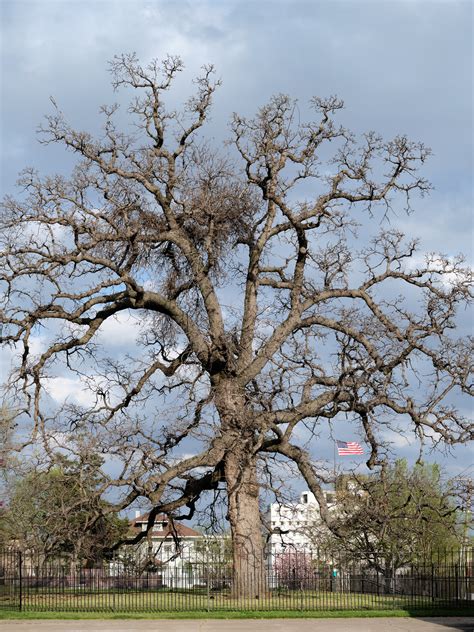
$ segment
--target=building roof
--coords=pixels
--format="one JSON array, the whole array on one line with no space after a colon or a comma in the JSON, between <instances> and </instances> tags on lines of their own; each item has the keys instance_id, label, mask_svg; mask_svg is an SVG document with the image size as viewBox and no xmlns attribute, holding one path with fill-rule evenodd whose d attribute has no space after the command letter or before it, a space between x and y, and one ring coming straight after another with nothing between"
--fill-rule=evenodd
<instances>
[{"instance_id":1,"label":"building roof","mask_svg":"<svg viewBox=\"0 0 474 632\"><path fill-rule=\"evenodd\" d=\"M173 523L173 529L169 525L169 519L166 515L160 514L155 517L155 524L160 524L160 528L152 528L151 532L154 537L164 538L177 536L180 537L202 537L201 533L183 524L176 522ZM142 532L142 525L148 523L149 513L145 513L134 518L129 524L134 533Z\"/></svg>"}]
</instances>

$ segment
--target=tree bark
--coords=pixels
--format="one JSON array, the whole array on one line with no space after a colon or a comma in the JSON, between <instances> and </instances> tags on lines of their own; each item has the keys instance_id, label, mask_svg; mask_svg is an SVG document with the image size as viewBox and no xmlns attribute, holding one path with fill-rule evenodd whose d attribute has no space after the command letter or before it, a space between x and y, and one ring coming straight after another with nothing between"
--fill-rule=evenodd
<instances>
[{"instance_id":1,"label":"tree bark","mask_svg":"<svg viewBox=\"0 0 474 632\"><path fill-rule=\"evenodd\" d=\"M394 574L394 567L390 565L384 568L384 594L392 594L394 591L394 586L393 582Z\"/></svg>"},{"instance_id":2,"label":"tree bark","mask_svg":"<svg viewBox=\"0 0 474 632\"><path fill-rule=\"evenodd\" d=\"M240 450L235 450L228 454L225 465L225 475L228 489L229 519L233 544L233 596L240 598L259 599L265 594L267 587L265 573L264 556L259 504L259 488L257 480L257 458L245 450L245 442Z\"/></svg>"},{"instance_id":3,"label":"tree bark","mask_svg":"<svg viewBox=\"0 0 474 632\"><path fill-rule=\"evenodd\" d=\"M237 598L258 599L266 593L263 538L260 515L257 464L258 459L255 448L255 432L252 411L247 408L243 389L227 378L216 381L215 402L219 413L223 431L229 439L228 447L224 460L224 475L227 487L228 505L228 515L231 531L233 550L233 596Z\"/></svg>"}]
</instances>

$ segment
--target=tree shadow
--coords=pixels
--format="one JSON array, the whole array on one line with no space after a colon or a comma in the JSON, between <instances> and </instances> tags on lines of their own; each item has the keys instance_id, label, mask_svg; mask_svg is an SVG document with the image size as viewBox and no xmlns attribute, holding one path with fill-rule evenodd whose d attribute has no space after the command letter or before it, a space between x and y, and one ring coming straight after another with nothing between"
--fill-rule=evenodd
<instances>
[{"instance_id":1,"label":"tree shadow","mask_svg":"<svg viewBox=\"0 0 474 632\"><path fill-rule=\"evenodd\" d=\"M438 625L450 630L458 630L466 632L474 632L474 609L470 612L466 611L466 613L444 615L442 612L437 616L421 616L413 615L418 619L434 625Z\"/></svg>"}]
</instances>

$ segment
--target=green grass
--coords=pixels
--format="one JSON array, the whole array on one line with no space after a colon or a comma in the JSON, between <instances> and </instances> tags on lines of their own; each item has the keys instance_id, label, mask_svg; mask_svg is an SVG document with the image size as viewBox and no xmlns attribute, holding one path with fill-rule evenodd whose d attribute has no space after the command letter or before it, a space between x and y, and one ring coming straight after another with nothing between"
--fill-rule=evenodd
<instances>
[{"instance_id":1,"label":"green grass","mask_svg":"<svg viewBox=\"0 0 474 632\"><path fill-rule=\"evenodd\" d=\"M43 592L30 591L22 597L23 610L42 611L155 612L238 611L266 612L303 611L320 611L345 610L366 612L373 610L410 610L414 608L425 608L431 606L424 597L417 599L412 597L355 593L320 592L310 591L287 593L271 593L258 600L254 599L236 599L224 592L207 594L161 591L139 592L128 591L110 593L102 591L98 592L88 591L81 592L57 591L52 590L47 593ZM2 608L10 608L12 603L5 599Z\"/></svg>"},{"instance_id":2,"label":"green grass","mask_svg":"<svg viewBox=\"0 0 474 632\"><path fill-rule=\"evenodd\" d=\"M259 599L236 599L225 591L210 593L199 591L180 591L160 590L136 592L132 590L116 592L85 590L81 592L69 590L51 589L47 592L30 588L22 597L22 613L14 609L19 594L4 594L0 598L0 618L19 618L23 619L40 618L78 618L82 619L101 618L107 619L136 618L156 619L165 618L188 619L217 618L282 618L293 617L316 618L329 617L423 616L473 614L466 609L469 604L464 602L455 609L440 602L432 602L426 597L415 598L410 596L316 591L274 591Z\"/></svg>"},{"instance_id":3,"label":"green grass","mask_svg":"<svg viewBox=\"0 0 474 632\"><path fill-rule=\"evenodd\" d=\"M62 619L66 620L81 619L103 619L107 620L120 619L248 619L325 618L353 618L403 617L474 616L474 610L460 609L430 609L408 610L386 610L364 611L356 610L334 611L267 611L263 612L259 611L232 612L215 610L211 612L196 611L192 612L127 613L97 612L78 613L68 612L36 612L30 611L24 612L0 610L0 620L17 619L29 620L38 619Z\"/></svg>"}]
</instances>

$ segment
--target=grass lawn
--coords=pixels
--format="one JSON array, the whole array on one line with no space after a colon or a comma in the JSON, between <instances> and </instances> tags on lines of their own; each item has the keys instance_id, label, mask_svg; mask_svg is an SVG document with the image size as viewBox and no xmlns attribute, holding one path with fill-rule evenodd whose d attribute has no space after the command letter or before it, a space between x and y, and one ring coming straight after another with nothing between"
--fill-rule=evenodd
<instances>
[{"instance_id":1,"label":"grass lawn","mask_svg":"<svg viewBox=\"0 0 474 632\"><path fill-rule=\"evenodd\" d=\"M18 595L4 595L0 602L0 618L98 618L240 618L301 617L398 616L409 616L420 613L424 615L448 614L448 607L441 603L434 603L426 597L397 596L355 593L310 591L272 592L259 599L235 599L225 592L214 593L183 591L129 591L115 592L100 591L36 590L30 589L22 598L22 613L13 607L18 604ZM457 608L449 607L449 614L467 614L466 606Z\"/></svg>"},{"instance_id":2,"label":"grass lawn","mask_svg":"<svg viewBox=\"0 0 474 632\"><path fill-rule=\"evenodd\" d=\"M232 611L302 611L360 610L364 611L373 610L407 610L416 607L432 607L432 603L423 597L417 598L396 595L383 595L335 592L294 591L290 593L270 593L258 599L236 599L225 593L194 593L162 591L138 592L131 591L117 592L93 591L73 592L49 590L51 591L30 591L22 596L23 611L78 611L147 612ZM8 600L2 607L9 608Z\"/></svg>"}]
</instances>

